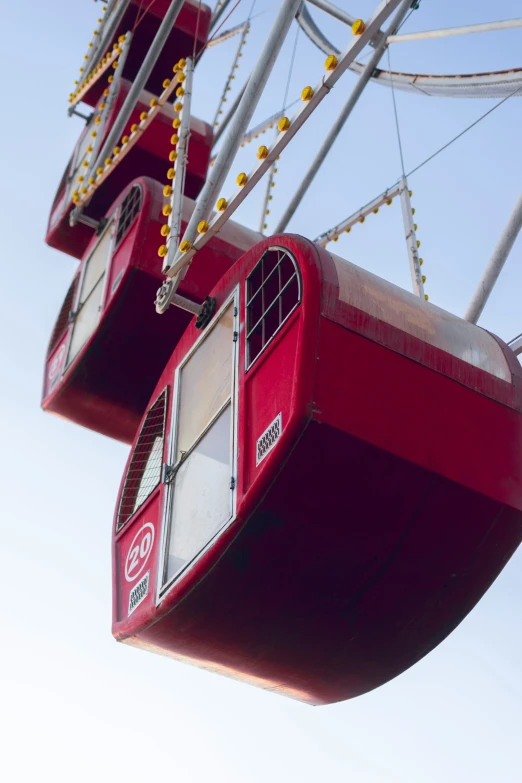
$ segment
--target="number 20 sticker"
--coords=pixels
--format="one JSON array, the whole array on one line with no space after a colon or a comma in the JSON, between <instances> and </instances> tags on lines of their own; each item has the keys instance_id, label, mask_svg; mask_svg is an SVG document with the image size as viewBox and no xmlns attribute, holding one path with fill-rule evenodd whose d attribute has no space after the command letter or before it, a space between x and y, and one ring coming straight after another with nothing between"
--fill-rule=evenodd
<instances>
[{"instance_id":1,"label":"number 20 sticker","mask_svg":"<svg viewBox=\"0 0 522 783\"><path fill-rule=\"evenodd\" d=\"M153 523L144 523L132 541L126 560L125 567L125 577L128 582L134 582L145 568L151 552L154 540L154 528Z\"/></svg>"}]
</instances>

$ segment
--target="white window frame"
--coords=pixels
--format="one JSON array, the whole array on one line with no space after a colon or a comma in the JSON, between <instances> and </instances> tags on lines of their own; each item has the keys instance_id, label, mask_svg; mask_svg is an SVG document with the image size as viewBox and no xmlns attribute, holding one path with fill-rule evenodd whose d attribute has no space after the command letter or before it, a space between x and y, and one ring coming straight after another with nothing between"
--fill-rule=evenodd
<instances>
[{"instance_id":1,"label":"white window frame","mask_svg":"<svg viewBox=\"0 0 522 783\"><path fill-rule=\"evenodd\" d=\"M231 514L228 520L187 565L166 582L166 564L170 519L174 494L175 481L165 485L164 497L162 506L161 543L158 566L156 605L161 603L176 583L194 566L213 544L234 521L236 517L237 507L238 423L238 373L239 369L240 289L239 284L216 313L213 320L183 358L175 371L174 377L171 419L167 450L169 466L173 466L177 451L178 424L181 395L181 372L183 368L202 343L211 333L228 307L233 303L233 327L232 366L232 385L230 398L213 416L206 424L191 447L192 451L227 407L231 405L231 477L235 481L231 493Z\"/></svg>"},{"instance_id":2,"label":"white window frame","mask_svg":"<svg viewBox=\"0 0 522 783\"><path fill-rule=\"evenodd\" d=\"M300 268L294 255L288 248L275 245L265 249L262 254L252 268L244 283L244 293L245 301L244 306L245 340L245 374L251 369L275 339L294 312L302 302L302 285ZM250 360L250 353L248 341L248 306L249 302L248 293L248 280L254 269L260 262L263 256L270 251L281 251L286 253L290 258L295 266L298 289L298 297L297 301L277 329L271 336L254 359ZM277 299L279 299L288 282L279 293ZM272 305L264 312L263 317L264 317Z\"/></svg>"},{"instance_id":3,"label":"white window frame","mask_svg":"<svg viewBox=\"0 0 522 783\"><path fill-rule=\"evenodd\" d=\"M77 289L73 308L74 316L72 320L67 343L67 357L63 375L80 356L86 345L93 335L99 325L104 305L112 260L117 222L116 222L114 213L109 216L107 225L99 237L83 267ZM102 284L102 288L98 321L96 326L89 337L74 357L70 357L71 346L76 322L76 318L83 288L83 284L89 261L105 237L106 233L112 231L113 232L109 246L107 262L104 275L105 278Z\"/></svg>"}]
</instances>

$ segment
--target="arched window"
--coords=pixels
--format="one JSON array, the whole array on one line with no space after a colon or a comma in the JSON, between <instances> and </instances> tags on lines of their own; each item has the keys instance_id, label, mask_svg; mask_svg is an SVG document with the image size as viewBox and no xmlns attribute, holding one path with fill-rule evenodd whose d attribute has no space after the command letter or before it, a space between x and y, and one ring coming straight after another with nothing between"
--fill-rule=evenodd
<instances>
[{"instance_id":1,"label":"arched window","mask_svg":"<svg viewBox=\"0 0 522 783\"><path fill-rule=\"evenodd\" d=\"M247 369L249 368L300 302L301 293L300 278L296 262L286 249L274 247L267 249L247 279L246 305L247 311Z\"/></svg>"},{"instance_id":2,"label":"arched window","mask_svg":"<svg viewBox=\"0 0 522 783\"><path fill-rule=\"evenodd\" d=\"M125 197L121 205L119 216L115 243L115 247L117 247L128 231L141 208L142 200L142 190L140 185L133 185Z\"/></svg>"},{"instance_id":3,"label":"arched window","mask_svg":"<svg viewBox=\"0 0 522 783\"><path fill-rule=\"evenodd\" d=\"M160 483L163 460L163 451L165 431L165 420L167 401L167 389L165 389L147 413L140 432L132 457L126 477L118 512L117 531L119 531L140 507Z\"/></svg>"}]
</instances>

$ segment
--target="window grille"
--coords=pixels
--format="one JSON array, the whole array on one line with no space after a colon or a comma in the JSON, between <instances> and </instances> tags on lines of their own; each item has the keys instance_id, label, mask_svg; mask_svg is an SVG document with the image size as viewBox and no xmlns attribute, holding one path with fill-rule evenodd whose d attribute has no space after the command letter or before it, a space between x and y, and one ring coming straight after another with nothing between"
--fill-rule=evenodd
<instances>
[{"instance_id":1,"label":"window grille","mask_svg":"<svg viewBox=\"0 0 522 783\"><path fill-rule=\"evenodd\" d=\"M66 295L52 333L48 349L48 355L50 355L64 334L68 326L71 312L73 308L79 277L78 273L73 280Z\"/></svg>"},{"instance_id":2,"label":"window grille","mask_svg":"<svg viewBox=\"0 0 522 783\"><path fill-rule=\"evenodd\" d=\"M163 459L163 450L165 431L165 422L167 399L167 389L165 389L146 415L130 464L126 477L118 512L117 531L120 530L151 494L160 482Z\"/></svg>"},{"instance_id":3,"label":"window grille","mask_svg":"<svg viewBox=\"0 0 522 783\"><path fill-rule=\"evenodd\" d=\"M126 234L133 222L141 207L142 199L142 188L138 185L133 185L127 194L121 205L116 236L115 246L117 246Z\"/></svg>"},{"instance_id":4,"label":"window grille","mask_svg":"<svg viewBox=\"0 0 522 783\"><path fill-rule=\"evenodd\" d=\"M247 279L247 369L252 364L268 343L279 330L290 314L300 302L300 280L297 265L288 251L278 248L269 248L264 254Z\"/></svg>"}]
</instances>

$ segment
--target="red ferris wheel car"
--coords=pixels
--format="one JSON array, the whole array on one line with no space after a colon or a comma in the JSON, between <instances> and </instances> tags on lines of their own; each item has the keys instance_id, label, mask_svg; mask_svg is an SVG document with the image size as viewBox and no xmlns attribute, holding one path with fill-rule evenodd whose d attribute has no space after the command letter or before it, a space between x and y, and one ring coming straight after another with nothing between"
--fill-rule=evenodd
<instances>
[{"instance_id":1,"label":"red ferris wheel car","mask_svg":"<svg viewBox=\"0 0 522 783\"><path fill-rule=\"evenodd\" d=\"M172 125L174 115L172 105L166 103L144 131L136 130L137 138L129 152L112 166L111 173L94 193L84 210L86 216L98 221L125 187L138 176L145 176L164 181L169 167L169 154L172 149L171 141L174 131ZM94 234L94 229L81 223L71 227L69 223L69 215L73 207L73 192L80 187L77 178L83 176L93 142L92 133L97 132L92 117L82 132L61 180L52 205L45 241L48 245L77 258L81 258ZM192 117L189 145L189 152L185 182L185 194L193 199L197 197L206 178L213 137L211 125ZM115 99L109 111L103 132L103 141L112 128L131 86L130 82L121 79ZM147 113L152 95L144 91L129 120L129 130L135 124L139 126L141 116Z\"/></svg>"},{"instance_id":2,"label":"red ferris wheel car","mask_svg":"<svg viewBox=\"0 0 522 783\"><path fill-rule=\"evenodd\" d=\"M522 369L511 350L493 335L296 236L282 235L263 240L234 264L214 288L217 312L203 334L190 323L159 379L137 433L120 488L114 520L113 559L113 634L119 641L176 658L316 705L354 697L384 684L417 662L454 630L491 585L522 540Z\"/></svg>"},{"instance_id":3,"label":"red ferris wheel car","mask_svg":"<svg viewBox=\"0 0 522 783\"><path fill-rule=\"evenodd\" d=\"M46 360L42 400L42 408L112 438L131 443L154 387L174 347L190 320L190 313L173 307L163 316L155 312L154 299L162 277L158 248L163 241L159 231L166 219L161 215L164 201L161 183L145 178L138 178L124 190L107 212L103 231L91 240L62 305L52 333ZM260 235L232 222L208 244L179 286L179 293L200 303L229 268L247 249L258 242ZM185 197L183 211L184 226L190 217L195 203Z\"/></svg>"},{"instance_id":4,"label":"red ferris wheel car","mask_svg":"<svg viewBox=\"0 0 522 783\"><path fill-rule=\"evenodd\" d=\"M124 65L123 76L130 81L134 80L151 45L162 21L171 4L170 0L119 0L112 7L103 25L93 38L93 45L96 49L96 61L112 49L113 44L123 35L132 32L132 40ZM178 60L202 51L207 41L210 26L211 10L208 6L195 0L186 0L159 54L145 86L149 90L155 94L160 93L162 81L171 76L173 66ZM82 90L81 101L94 107L100 99L104 88L103 80L94 77L86 90ZM88 74L83 70L82 74L85 78Z\"/></svg>"}]
</instances>

